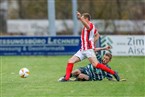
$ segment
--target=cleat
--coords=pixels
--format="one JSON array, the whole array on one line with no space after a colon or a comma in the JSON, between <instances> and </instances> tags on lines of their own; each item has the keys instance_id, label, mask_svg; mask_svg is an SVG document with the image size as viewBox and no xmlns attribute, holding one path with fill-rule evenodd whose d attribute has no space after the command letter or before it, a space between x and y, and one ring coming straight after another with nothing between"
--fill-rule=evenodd
<instances>
[{"instance_id":1,"label":"cleat","mask_svg":"<svg viewBox=\"0 0 145 97\"><path fill-rule=\"evenodd\" d=\"M116 71L114 75L113 75L117 81L120 81L120 78L117 72Z\"/></svg>"},{"instance_id":2,"label":"cleat","mask_svg":"<svg viewBox=\"0 0 145 97\"><path fill-rule=\"evenodd\" d=\"M62 77L57 80L60 82L66 82L67 80L66 81L64 77Z\"/></svg>"}]
</instances>

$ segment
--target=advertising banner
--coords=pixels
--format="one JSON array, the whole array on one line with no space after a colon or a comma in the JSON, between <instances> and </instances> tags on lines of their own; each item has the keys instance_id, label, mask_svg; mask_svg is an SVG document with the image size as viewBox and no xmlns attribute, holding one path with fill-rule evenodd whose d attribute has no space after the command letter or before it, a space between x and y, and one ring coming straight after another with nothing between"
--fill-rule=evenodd
<instances>
[{"instance_id":1,"label":"advertising banner","mask_svg":"<svg viewBox=\"0 0 145 97\"><path fill-rule=\"evenodd\" d=\"M48 36L42 37L23 37L17 36L19 37L0 37L0 55L69 55L74 54L78 49L79 51L80 45L80 36L76 37L70 36L72 37L66 36L52 37Z\"/></svg>"},{"instance_id":2,"label":"advertising banner","mask_svg":"<svg viewBox=\"0 0 145 97\"><path fill-rule=\"evenodd\" d=\"M145 35L108 35L106 36L101 36L101 46L103 47L107 45L113 46L112 47L112 49L110 51L113 55L118 56L145 56Z\"/></svg>"},{"instance_id":3,"label":"advertising banner","mask_svg":"<svg viewBox=\"0 0 145 97\"><path fill-rule=\"evenodd\" d=\"M81 41L79 36L62 36L54 37L49 36L35 37L37 36L31 37L27 36L29 37L15 36L17 37L0 37L0 55L72 55L77 52L80 48L80 41ZM105 46L109 45L113 48L112 49L108 51L113 54L111 55L118 56L145 56L145 36L143 35L110 35L104 36L103 34L100 39L100 44L98 44L102 47L106 47ZM107 51L102 51L102 53L105 53Z\"/></svg>"}]
</instances>

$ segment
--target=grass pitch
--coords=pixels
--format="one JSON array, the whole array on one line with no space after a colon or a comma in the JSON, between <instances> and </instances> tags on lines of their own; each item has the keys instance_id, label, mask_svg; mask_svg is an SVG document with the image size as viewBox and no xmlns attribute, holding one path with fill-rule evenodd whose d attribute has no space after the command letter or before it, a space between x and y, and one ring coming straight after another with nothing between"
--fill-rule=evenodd
<instances>
[{"instance_id":1,"label":"grass pitch","mask_svg":"<svg viewBox=\"0 0 145 97\"><path fill-rule=\"evenodd\" d=\"M0 59L1 62L0 65L0 97L145 97L145 73L144 69L145 65L145 58L143 57L113 57L112 61L110 64L111 67L117 71L118 71L121 78L127 79L127 81L118 82L114 82L106 80L100 81L76 82L57 82L58 78L64 75L66 66L67 59L71 57L69 56L1 56ZM24 68L22 67L27 67L30 71L30 76L27 78L20 78L19 73L20 68ZM74 69L88 64L87 60L82 61L82 62L75 64Z\"/></svg>"}]
</instances>

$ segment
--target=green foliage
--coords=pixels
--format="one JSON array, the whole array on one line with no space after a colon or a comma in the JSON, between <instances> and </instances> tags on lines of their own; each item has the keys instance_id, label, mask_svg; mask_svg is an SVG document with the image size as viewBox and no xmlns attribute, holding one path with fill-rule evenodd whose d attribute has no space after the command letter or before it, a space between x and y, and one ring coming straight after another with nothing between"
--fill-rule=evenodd
<instances>
[{"instance_id":1,"label":"green foliage","mask_svg":"<svg viewBox=\"0 0 145 97\"><path fill-rule=\"evenodd\" d=\"M20 19L21 17L24 18L28 19L26 18L33 19L48 18L47 15L48 11L47 13L47 1L45 0L19 0L19 4L22 4L18 7L20 7L20 11L19 12L23 15L21 15Z\"/></svg>"},{"instance_id":2,"label":"green foliage","mask_svg":"<svg viewBox=\"0 0 145 97\"><path fill-rule=\"evenodd\" d=\"M144 6L145 2L142 0L77 0L78 4L78 11L82 12L89 12L92 16L93 19L104 19L108 20L113 19L120 19L124 20L129 19L145 19L144 10ZM17 12L16 10L14 15L14 12L15 8L13 9L10 7L9 8L9 18L13 18L32 19L47 19L48 17L47 12L48 14L47 0L13 0L9 0L9 2L13 2L16 1L19 7L18 6ZM72 0L55 0L56 15L56 19L72 19ZM18 17L14 17L17 13L18 15ZM11 6L12 3L9 3L9 7L10 5ZM13 6L15 6L14 4Z\"/></svg>"},{"instance_id":3,"label":"green foliage","mask_svg":"<svg viewBox=\"0 0 145 97\"><path fill-rule=\"evenodd\" d=\"M1 56L0 61L1 59L0 70L0 82L1 82L0 86L1 94L0 92L1 97L144 97L144 89L145 85L144 74L144 57L113 57L113 59L111 63L110 64L112 68L118 71L121 78L123 78L127 79L127 81L121 82L114 82L106 80L100 81L77 82L57 82L58 78L64 75L67 59L71 57L69 56ZM21 78L18 74L19 70L23 67L27 67L30 71L30 76L27 78ZM88 62L89 61L85 60L76 64L73 69L83 66L87 65Z\"/></svg>"}]
</instances>

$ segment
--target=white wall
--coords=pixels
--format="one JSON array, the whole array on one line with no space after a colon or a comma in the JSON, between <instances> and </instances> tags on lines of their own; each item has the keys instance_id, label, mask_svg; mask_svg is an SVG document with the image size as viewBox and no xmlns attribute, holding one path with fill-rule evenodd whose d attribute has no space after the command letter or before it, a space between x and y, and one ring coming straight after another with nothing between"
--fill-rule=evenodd
<instances>
[{"instance_id":1,"label":"white wall","mask_svg":"<svg viewBox=\"0 0 145 97\"><path fill-rule=\"evenodd\" d=\"M10 33L14 33L16 32L21 33L25 33L27 35L47 35L49 34L48 30L49 28L49 24L48 20L9 20L7 21L8 27L8 32ZM114 21L110 20L106 21L102 20L92 20L92 21L98 29L100 33L103 32L116 32L114 31L123 32L144 32L145 34L145 20L139 21L135 21L125 20L127 21L121 20L116 20ZM73 30L73 21L71 20L64 20L66 21L60 20L56 20L56 27L53 28L56 28L57 33L65 31L65 32L69 31L67 32L72 32ZM82 27L81 23L79 21L79 31L81 31L81 27Z\"/></svg>"}]
</instances>

